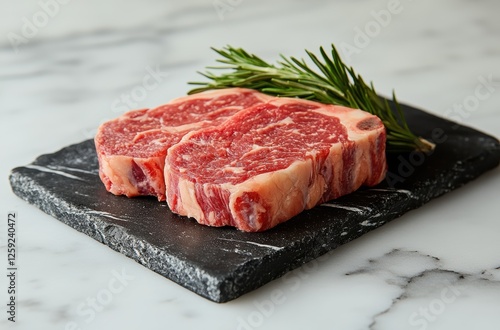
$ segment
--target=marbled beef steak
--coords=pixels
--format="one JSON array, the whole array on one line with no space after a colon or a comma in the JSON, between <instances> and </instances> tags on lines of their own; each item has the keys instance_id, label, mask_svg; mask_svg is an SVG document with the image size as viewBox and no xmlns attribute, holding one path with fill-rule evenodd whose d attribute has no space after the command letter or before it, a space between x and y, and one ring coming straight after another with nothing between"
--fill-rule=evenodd
<instances>
[{"instance_id":1,"label":"marbled beef steak","mask_svg":"<svg viewBox=\"0 0 500 330\"><path fill-rule=\"evenodd\" d=\"M440 196L460 187L497 166L500 161L500 144L496 138L473 129L432 115L402 103L402 109L410 127L417 135L427 138L438 145L434 152L426 157L423 163L410 163L413 153L388 154L388 173L392 173L393 180L385 180L374 188L358 190L331 202L304 212L275 228L258 234L225 228L203 226L171 213L165 203L156 201L152 198L122 198L114 196L106 191L97 173L98 163L94 141L89 140L66 147L55 153L42 155L28 165L13 169L10 178L12 190L18 196L64 223L190 290L213 301L226 302L253 290L320 256L361 236ZM411 164L411 172L401 170L403 164ZM441 205L453 207L453 200L449 199Z\"/></svg>"},{"instance_id":2,"label":"marbled beef steak","mask_svg":"<svg viewBox=\"0 0 500 330\"><path fill-rule=\"evenodd\" d=\"M179 98L156 108L131 111L115 119L101 125L95 138L95 143L99 161L100 177L105 185L107 190L116 195L125 195L129 197L144 195L156 196L160 200L165 200L165 186L163 174L165 157L168 148L179 141L186 133L198 129L218 124L241 109L266 101L270 97L252 90L235 88L208 92Z\"/></svg>"},{"instance_id":3,"label":"marbled beef steak","mask_svg":"<svg viewBox=\"0 0 500 330\"><path fill-rule=\"evenodd\" d=\"M168 150L165 166L165 174L167 203L173 212L195 218L200 223L212 226L234 226L241 230L251 232L267 230L320 203L351 193L363 185L374 186L384 179L386 171L385 145L386 139L385 128L379 118L364 111L290 98L272 98L268 102L255 105L240 111L218 126L209 127L185 135L183 139Z\"/></svg>"}]
</instances>

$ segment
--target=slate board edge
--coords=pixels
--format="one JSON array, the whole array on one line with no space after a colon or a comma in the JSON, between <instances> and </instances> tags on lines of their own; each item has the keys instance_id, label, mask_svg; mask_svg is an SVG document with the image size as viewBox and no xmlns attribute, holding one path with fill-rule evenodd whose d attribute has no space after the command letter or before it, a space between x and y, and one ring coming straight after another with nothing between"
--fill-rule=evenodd
<instances>
[{"instance_id":1,"label":"slate board edge","mask_svg":"<svg viewBox=\"0 0 500 330\"><path fill-rule=\"evenodd\" d=\"M308 242L311 247L304 246L298 250L312 251L316 246L316 253L287 258L290 263L280 260L283 265L281 271L273 273L261 272L270 263L274 263L284 251L279 251L266 257L266 262L252 268L250 272L246 271L243 277L237 269L233 274L234 278L220 277L200 271L186 262L163 252L153 245L145 244L120 229L118 225L111 226L94 215L89 214L85 208L76 208L72 205L60 200L44 187L39 185L36 181L22 173L27 168L20 167L13 169L10 180L13 192L22 199L35 206L44 212L74 229L86 235L118 252L195 293L209 300L219 303L226 302L235 299L244 294L252 291L298 267L364 234L360 233L359 235L334 246L328 244L329 236L326 232L322 237L315 237L314 242ZM166 265L176 265L176 268L155 267L147 263L141 255L148 253L158 254L163 259L167 259ZM140 252L134 248L135 254L128 253L129 250L120 248L124 240L131 240L133 245L138 247ZM246 285L244 290L240 290L239 286L234 284L238 281L247 281L254 278L253 285ZM192 278L191 282L177 280L181 273ZM397 218L402 214L397 213L389 217L387 221ZM44 196L46 201L42 201L34 195L38 193ZM400 200L396 209L409 201ZM103 232L114 230L113 235L103 235ZM249 263L245 263L241 268L248 268ZM368 232L380 226L369 228ZM58 200L58 203L45 202ZM69 213L74 219L66 217Z\"/></svg>"},{"instance_id":2,"label":"slate board edge","mask_svg":"<svg viewBox=\"0 0 500 330\"><path fill-rule=\"evenodd\" d=\"M481 149L481 152L466 160L450 164L451 168L439 173L425 184L415 188L414 193L419 194L423 193L424 198L417 199L398 196L397 202L387 206L392 210L385 213L376 226L369 227L348 236L348 239L336 239L337 244L329 242L332 225L311 239L301 241L300 245L312 253L303 256L298 255L273 273L265 272L265 268L276 259L281 259L280 254L284 251L277 251L265 257L266 262L257 267L248 267L250 262L239 268L251 268L250 272L240 273L240 269L235 269L231 275L222 276L216 273L204 272L189 264L188 260L182 260L165 252L160 248L151 244L145 244L123 231L119 225L111 226L97 216L86 213L88 209L75 207L67 203L62 203L66 208L66 213L83 215L84 222L93 230L89 232L83 224L64 217L64 211L59 204L54 204L54 199L48 199L48 203L40 202L33 193L33 189L46 190L27 175L28 168L20 167L13 169L10 178L12 189L17 196L64 223L106 245L165 277L210 300L217 302L225 302L236 298L263 285L308 262L348 242L361 236L406 213L423 205L433 199L464 185L487 171L492 169L500 164L500 147L497 139L472 128L456 124L450 129L457 130L463 129L469 133L473 133L488 141L487 147ZM437 127L446 126L453 123L420 110L403 105L403 111L410 110L424 119L441 121ZM170 260L170 264L178 267L164 267L148 264L144 255L148 253L157 255ZM131 239L134 253L130 253L120 247L125 239ZM54 153L39 156L33 163L72 147L68 146ZM181 272L183 276L189 275L193 282L180 281L178 276ZM429 189L428 184L435 184L437 178L441 189ZM246 281L246 285L243 289L235 283ZM257 280L248 286L248 278ZM113 230L113 235L102 234ZM73 146L79 145L91 141L87 140ZM428 135L422 132L424 137Z\"/></svg>"},{"instance_id":3,"label":"slate board edge","mask_svg":"<svg viewBox=\"0 0 500 330\"><path fill-rule=\"evenodd\" d=\"M9 178L13 191L18 197L35 206L44 212L74 229L84 234L139 263L144 266L186 288L212 301L219 302L220 298L219 285L221 279L200 271L185 261L165 253L155 246L148 244L144 244L115 225L111 229L109 225L98 217L87 213L85 208L76 208L69 204L64 202L60 203L42 202L34 196L34 192L41 191L46 195L48 201L60 200L53 197L50 191L46 190L45 187L38 185L36 181L22 174L23 167L14 168ZM156 254L167 260L167 265L176 265L176 268L168 267L155 267L146 262L142 255L147 253ZM138 253L134 254L128 253L128 250L119 248L123 243L122 239L127 240L131 240L133 245L137 246L140 249L133 249ZM192 282L182 281L178 281L178 275L181 274L190 276L194 279ZM77 222L65 217L69 214L73 215L78 214ZM103 231L108 231L115 230L114 235L102 235ZM86 230L93 227L92 231ZM110 240L109 237L116 238ZM109 238L103 240L103 237Z\"/></svg>"},{"instance_id":4,"label":"slate board edge","mask_svg":"<svg viewBox=\"0 0 500 330\"><path fill-rule=\"evenodd\" d=\"M459 176L455 174L461 174L470 170L473 165L472 161L461 163L456 163L450 170L445 172L441 177L441 181L447 183L448 187L438 190L425 190L425 184L418 189L433 193L427 194L421 194L427 197L419 200L411 197L399 200L392 204L391 209L396 211L390 211L386 213L384 217L381 217L377 226L370 227L370 229L364 232L360 232L358 236L348 236L351 238L346 240L335 246L328 246L329 235L325 233L321 236L316 237L315 244L324 248L317 249L316 253L307 255L305 258L293 259L295 262L290 264L279 273L271 277L262 277L258 284L237 295L231 295L231 291L226 293L227 300L216 302L225 302L237 298L237 297L254 290L267 283L278 278L291 271L331 251L340 246L356 239L373 230L378 228L391 221L400 217L408 212L416 209L424 205L434 199L440 197L449 192L459 188L476 179L484 173L497 167L500 163L500 151L498 148L494 150L484 150L481 158L488 161L482 161L482 170L475 175L466 177L466 179L457 184Z\"/></svg>"},{"instance_id":5,"label":"slate board edge","mask_svg":"<svg viewBox=\"0 0 500 330\"><path fill-rule=\"evenodd\" d=\"M483 150L480 156L482 167L475 176L468 176L466 180L456 184L457 179L462 173L467 173L473 165L477 166L477 160L455 164L450 171L446 171L441 178L445 188L438 190L431 190L432 194L428 194L425 199L416 200L411 198L400 200L392 206L394 210L405 210L401 212L389 212L382 218L378 225L370 228L365 232L361 232L340 243L333 246L328 243L329 237L328 230L314 238L313 242L304 242L304 248L315 252L308 255L291 259L289 263L283 264L281 270L273 274L268 272L262 272L262 268L266 268L269 262L273 262L280 252L276 252L276 256L268 257L265 263L245 274L245 278L238 278L238 270L234 272L235 278L222 278L203 272L193 267L188 263L173 256L166 254L155 246L144 244L125 232L120 230L120 226L110 226L97 217L87 213L85 208L79 209L65 203L44 203L34 196L34 192L43 190L49 201L53 199L50 192L30 178L22 174L24 168L20 167L13 170L10 179L12 189L17 196L73 228L91 237L165 277L210 300L217 302L227 302L255 289L320 256L406 213L423 205L429 201L463 185L476 178L483 173L496 167L500 161L498 150ZM155 254L168 261L167 265L176 265L178 268L162 267L148 264L141 255L146 253ZM259 279L242 291L233 285L237 281L244 281L247 277ZM132 254L120 248L123 240L131 240L136 253ZM192 282L178 281L179 272L189 275L193 280ZM78 214L78 221L72 221L65 218L64 214ZM115 230L114 235L102 235L103 231ZM91 232L86 228L94 228ZM82 219L88 224L81 223ZM424 185L419 189L425 189Z\"/></svg>"}]
</instances>

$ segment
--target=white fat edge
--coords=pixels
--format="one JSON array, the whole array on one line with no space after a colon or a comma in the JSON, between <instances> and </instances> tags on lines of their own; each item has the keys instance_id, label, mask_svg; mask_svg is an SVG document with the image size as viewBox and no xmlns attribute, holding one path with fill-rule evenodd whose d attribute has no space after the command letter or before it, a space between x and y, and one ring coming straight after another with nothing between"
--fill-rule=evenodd
<instances>
[{"instance_id":1,"label":"white fat edge","mask_svg":"<svg viewBox=\"0 0 500 330\"><path fill-rule=\"evenodd\" d=\"M243 182L236 185L228 184L223 184L231 193L232 196L238 193L238 196L245 192L252 192L256 189L247 189L249 188L262 186L270 181L269 177L276 174L274 173L291 171L293 174L293 168L298 165L306 161L310 162L311 160L296 160L286 168L271 172L267 172L259 174L249 178ZM287 177L296 177L291 175L287 175Z\"/></svg>"},{"instance_id":2,"label":"white fat edge","mask_svg":"<svg viewBox=\"0 0 500 330\"><path fill-rule=\"evenodd\" d=\"M351 108L343 106L335 105L326 105L316 109L311 110L311 111L322 114L327 116L340 118L341 122L345 120L359 120L367 118L373 117L373 115L365 111L358 109Z\"/></svg>"},{"instance_id":3,"label":"white fat edge","mask_svg":"<svg viewBox=\"0 0 500 330\"><path fill-rule=\"evenodd\" d=\"M233 88L218 89L206 91L200 93L178 97L173 99L166 104L174 104L190 100L197 98L201 98L209 100L220 96L238 94L244 92L252 92L254 96L263 102L268 102L276 98L256 91L251 89L241 88L235 87Z\"/></svg>"},{"instance_id":4,"label":"white fat edge","mask_svg":"<svg viewBox=\"0 0 500 330\"><path fill-rule=\"evenodd\" d=\"M254 182L255 182L253 177L241 183L235 185L230 183L225 183L221 185L221 189L229 191L229 209L234 221L238 218L236 216L237 212L235 208L236 200L245 193L249 192L253 192L257 189L252 189L252 187L255 187ZM265 207L257 203L253 205L254 209L261 212L265 211ZM254 222L255 219L249 219L248 218L249 222Z\"/></svg>"},{"instance_id":5,"label":"white fat edge","mask_svg":"<svg viewBox=\"0 0 500 330\"><path fill-rule=\"evenodd\" d=\"M178 143L173 145L172 147L168 149L168 153L171 150L173 150L179 145L183 142L185 142L189 140L193 135L198 133L198 130L193 130L195 131L190 131L183 135L181 139Z\"/></svg>"},{"instance_id":6,"label":"white fat edge","mask_svg":"<svg viewBox=\"0 0 500 330\"><path fill-rule=\"evenodd\" d=\"M368 132L369 135L375 134L378 135L384 129L383 125L378 129L368 131L360 131L356 126L358 122L375 116L365 111L357 109L353 109L341 106L326 106L311 111L332 117L335 117L339 119L341 124L345 126L348 130L348 139L352 141L357 141L366 138ZM339 112L334 110L339 109Z\"/></svg>"},{"instance_id":7,"label":"white fat edge","mask_svg":"<svg viewBox=\"0 0 500 330\"><path fill-rule=\"evenodd\" d=\"M154 145L160 146L164 146L165 142L161 140L157 139L153 140L150 143Z\"/></svg>"},{"instance_id":8,"label":"white fat edge","mask_svg":"<svg viewBox=\"0 0 500 330\"><path fill-rule=\"evenodd\" d=\"M208 215L208 219L206 219L209 223L213 225L213 223L214 225L217 219L215 217L215 213L214 211L210 211Z\"/></svg>"},{"instance_id":9,"label":"white fat edge","mask_svg":"<svg viewBox=\"0 0 500 330\"><path fill-rule=\"evenodd\" d=\"M85 181L85 180L77 176L61 171L53 169L43 166L30 164L23 167L36 170L43 172L51 173L54 174L73 179L81 181Z\"/></svg>"},{"instance_id":10,"label":"white fat edge","mask_svg":"<svg viewBox=\"0 0 500 330\"><path fill-rule=\"evenodd\" d=\"M380 135L383 131L385 129L383 125L380 128L368 131L359 130L356 126L359 121L370 118L377 117L365 111L357 109L353 109L341 106L326 106L312 111L329 116L338 118L341 124L345 126L347 130L347 139L355 143L357 147L355 149L354 163L358 168L352 172L357 176L352 181L357 185L364 182L366 178L358 177L362 172L358 169L362 167L366 169L367 178L372 176L372 161L370 151L370 143ZM336 169L343 168L342 166L336 167ZM335 111L336 108L340 111ZM332 147L331 152L334 151Z\"/></svg>"},{"instance_id":11,"label":"white fat edge","mask_svg":"<svg viewBox=\"0 0 500 330\"><path fill-rule=\"evenodd\" d=\"M213 189L210 189L208 188L212 186L209 184L202 184L203 190L203 194L204 192L205 196L210 197L214 197L215 195L213 191Z\"/></svg>"},{"instance_id":12,"label":"white fat edge","mask_svg":"<svg viewBox=\"0 0 500 330\"><path fill-rule=\"evenodd\" d=\"M267 125L255 130L255 134L260 134L261 131L266 131L270 129L270 128L279 127L291 124L295 123L294 122L292 118L288 116L288 117L285 118L279 121L271 123Z\"/></svg>"},{"instance_id":13,"label":"white fat edge","mask_svg":"<svg viewBox=\"0 0 500 330\"><path fill-rule=\"evenodd\" d=\"M149 180L144 184L146 185L150 184L149 185L154 189L155 193L161 192L165 193L165 185L164 174L165 162L165 158L161 157L153 157L148 159L148 163L152 158L156 164L156 170L157 168L156 174L161 176L163 180ZM149 169L150 168L143 168L143 162L139 162L135 161L144 173L148 173Z\"/></svg>"},{"instance_id":14,"label":"white fat edge","mask_svg":"<svg viewBox=\"0 0 500 330\"><path fill-rule=\"evenodd\" d=\"M283 125L292 124L294 123L293 119L289 116L287 116L287 117L276 123L276 124Z\"/></svg>"},{"instance_id":15,"label":"white fat edge","mask_svg":"<svg viewBox=\"0 0 500 330\"><path fill-rule=\"evenodd\" d=\"M337 134L335 133L331 133L333 134L329 134L331 135L327 138L332 139L333 139L337 138Z\"/></svg>"},{"instance_id":16,"label":"white fat edge","mask_svg":"<svg viewBox=\"0 0 500 330\"><path fill-rule=\"evenodd\" d=\"M117 193L121 193L121 189L126 186L125 190L131 192L131 194L139 194L138 189L130 180L130 173L132 158L127 156L114 156L104 157L101 160L101 169L105 175L109 178L112 183L111 192L115 191L117 190L112 187L116 186L120 189Z\"/></svg>"},{"instance_id":17,"label":"white fat edge","mask_svg":"<svg viewBox=\"0 0 500 330\"><path fill-rule=\"evenodd\" d=\"M195 94L191 95L187 95L179 97L173 99L169 102L166 104L171 105L195 99L205 99L209 100L215 98L219 96L236 94L243 91L248 89L232 88L231 89L227 88L228 89L220 89L210 90Z\"/></svg>"},{"instance_id":18,"label":"white fat edge","mask_svg":"<svg viewBox=\"0 0 500 330\"><path fill-rule=\"evenodd\" d=\"M315 159L315 158L318 153L317 149L309 149L311 150L307 150L305 154L306 157L309 156L314 159ZM309 145L307 146L312 148L314 146Z\"/></svg>"},{"instance_id":19,"label":"white fat edge","mask_svg":"<svg viewBox=\"0 0 500 330\"><path fill-rule=\"evenodd\" d=\"M309 181L309 176L312 160L308 159L305 160L298 160L294 162L287 168L272 172L263 173L250 178L236 185L228 184L224 184L225 188L230 191L230 198L229 200L230 210L233 215L236 214L234 207L236 199L247 192L253 192L260 190L268 194L262 196L273 208L272 213L277 217L289 208L282 205L291 203L287 198L297 194L291 194L291 192L301 191L302 211L305 207L307 202L309 187L305 182ZM289 180L284 184L285 190L273 189L259 189L267 186L272 182L276 185L273 177L287 178ZM296 174L300 172L308 173L307 177ZM256 205L255 208L264 210L263 206ZM309 168L309 170L304 170L299 168L304 166ZM273 201L282 201L280 204ZM303 183L298 182L301 180L304 181ZM271 221L275 221L274 217Z\"/></svg>"},{"instance_id":20,"label":"white fat edge","mask_svg":"<svg viewBox=\"0 0 500 330\"><path fill-rule=\"evenodd\" d=\"M264 149L265 147L255 144L253 144L251 149L252 151Z\"/></svg>"},{"instance_id":21,"label":"white fat edge","mask_svg":"<svg viewBox=\"0 0 500 330\"><path fill-rule=\"evenodd\" d=\"M248 179L241 183L235 185L230 183L225 183L221 185L221 189L229 191L229 209L232 217L236 224L240 224L236 216L237 212L235 208L236 201L238 197L242 196L244 193L254 191L256 190L251 188L255 186L254 185L255 177ZM249 219L250 222L255 219ZM259 206L255 205L257 208ZM262 206L259 207L263 208Z\"/></svg>"},{"instance_id":22,"label":"white fat edge","mask_svg":"<svg viewBox=\"0 0 500 330\"><path fill-rule=\"evenodd\" d=\"M245 172L245 169L242 167L231 166L229 165L225 165L223 169L224 172L237 174Z\"/></svg>"},{"instance_id":23,"label":"white fat edge","mask_svg":"<svg viewBox=\"0 0 500 330\"><path fill-rule=\"evenodd\" d=\"M342 148L339 142L330 147L330 149L326 166L330 166L332 169L332 182L327 182L327 185L332 185L331 189L336 193L341 191L340 187L341 187L342 172L344 169L344 164Z\"/></svg>"},{"instance_id":24,"label":"white fat edge","mask_svg":"<svg viewBox=\"0 0 500 330\"><path fill-rule=\"evenodd\" d=\"M132 114L134 114L145 111L144 112L144 113L139 116L134 116L133 120L135 121L140 120L138 121L148 120L150 119L147 113L148 110L151 110L148 108L140 108L142 109L137 109L131 110L126 112L124 116L121 116L115 119L115 120L122 121L131 119Z\"/></svg>"},{"instance_id":25,"label":"white fat edge","mask_svg":"<svg viewBox=\"0 0 500 330\"><path fill-rule=\"evenodd\" d=\"M311 143L307 143L305 144L308 148L312 148L316 146L316 143L312 142ZM310 152L309 150L306 154L306 155L310 154Z\"/></svg>"},{"instance_id":26,"label":"white fat edge","mask_svg":"<svg viewBox=\"0 0 500 330\"><path fill-rule=\"evenodd\" d=\"M356 146L354 149L354 170L350 173L353 173L352 182L355 186L356 190L359 189L359 186L362 186L366 179L372 176L372 161L370 151L370 143L369 139L361 139L356 142ZM360 175L365 174L365 177Z\"/></svg>"},{"instance_id":27,"label":"white fat edge","mask_svg":"<svg viewBox=\"0 0 500 330\"><path fill-rule=\"evenodd\" d=\"M259 151L263 149L268 149L268 147L261 146L256 144L253 144L251 149L242 155L241 158L243 158L247 157L247 156Z\"/></svg>"},{"instance_id":28,"label":"white fat edge","mask_svg":"<svg viewBox=\"0 0 500 330\"><path fill-rule=\"evenodd\" d=\"M193 95L187 95L178 97L171 100L167 103L157 107L160 107L166 105L173 105L187 101L192 100L195 98L200 99L207 99L207 100L223 94L229 95L231 93L226 93L228 92L222 89L221 89L222 90L213 90L207 91ZM181 105L180 109L183 110L183 108Z\"/></svg>"},{"instance_id":29,"label":"white fat edge","mask_svg":"<svg viewBox=\"0 0 500 330\"><path fill-rule=\"evenodd\" d=\"M203 124L208 123L210 122L206 120L201 120L203 121L198 121L193 123L176 126L162 126L161 129L162 132L171 133L178 133L188 131L193 131L199 129Z\"/></svg>"},{"instance_id":30,"label":"white fat edge","mask_svg":"<svg viewBox=\"0 0 500 330\"><path fill-rule=\"evenodd\" d=\"M180 179L178 184L180 201L179 205L182 205L182 207L183 215L197 219L203 219L203 213L201 207L198 203L195 192L195 184L188 180Z\"/></svg>"},{"instance_id":31,"label":"white fat edge","mask_svg":"<svg viewBox=\"0 0 500 330\"><path fill-rule=\"evenodd\" d=\"M289 105L290 103L290 98L278 97L274 97L268 102L271 104L275 106ZM318 107L318 102L308 100L304 99L298 99L293 98L292 103L301 103L309 106Z\"/></svg>"},{"instance_id":32,"label":"white fat edge","mask_svg":"<svg viewBox=\"0 0 500 330\"><path fill-rule=\"evenodd\" d=\"M142 131L136 133L132 141L133 142L135 142L144 135L148 133L157 132L162 130L159 128L153 128L151 129L150 129Z\"/></svg>"}]
</instances>

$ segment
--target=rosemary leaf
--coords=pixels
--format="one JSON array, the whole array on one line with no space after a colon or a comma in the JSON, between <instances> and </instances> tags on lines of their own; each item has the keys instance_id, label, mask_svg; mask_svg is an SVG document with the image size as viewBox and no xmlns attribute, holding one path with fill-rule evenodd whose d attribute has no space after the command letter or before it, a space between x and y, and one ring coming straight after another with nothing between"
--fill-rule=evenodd
<instances>
[{"instance_id":1,"label":"rosemary leaf","mask_svg":"<svg viewBox=\"0 0 500 330\"><path fill-rule=\"evenodd\" d=\"M393 91L392 100L394 104L394 110L387 101L379 97L372 83L366 84L363 79L352 67L348 67L341 59L333 43L330 55L321 47L319 57L306 49L306 53L318 71L310 68L304 60L282 55L276 65L268 63L257 56L249 53L242 49L229 46L222 49L211 48L222 57L216 61L224 65L207 67L211 70L227 70L219 75L209 72L198 72L210 81L206 82L190 82L190 84L201 86L190 90L189 94L199 93L207 90L236 87L240 87L258 90L264 93L277 96L302 98L328 104L342 105L366 111L379 117L386 127L387 139L387 152L400 152L416 150L423 152L429 152L435 148L434 144L414 134L408 126L401 108Z\"/></svg>"}]
</instances>

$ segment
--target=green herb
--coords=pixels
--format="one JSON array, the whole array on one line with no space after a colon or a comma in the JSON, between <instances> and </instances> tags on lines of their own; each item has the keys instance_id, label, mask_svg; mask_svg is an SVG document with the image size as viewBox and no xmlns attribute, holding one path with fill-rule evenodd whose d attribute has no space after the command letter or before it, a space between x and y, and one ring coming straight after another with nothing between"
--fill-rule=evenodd
<instances>
[{"instance_id":1,"label":"green herb","mask_svg":"<svg viewBox=\"0 0 500 330\"><path fill-rule=\"evenodd\" d=\"M321 46L320 51L322 60L312 53L306 50L308 57L320 72L310 68L303 59L299 60L293 57L288 58L282 55L276 65L270 64L255 55L251 54L240 48L227 47L223 49L211 48L223 58L216 60L225 66L211 66L206 69L215 69L232 70L218 75L210 72L200 73L211 81L207 82L189 82L191 84L203 86L192 90L188 94L192 94L208 90L235 87L254 89L267 94L285 97L297 97L329 104L341 105L361 109L377 116L382 120L386 128L387 136L387 150L395 152L416 150L424 152L429 152L434 148L434 144L412 133L407 124L401 109L393 92L394 109L391 108L388 101L378 96L372 83L366 84L360 75L342 61L333 44L330 57Z\"/></svg>"}]
</instances>

